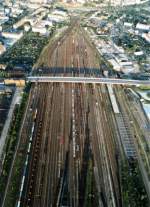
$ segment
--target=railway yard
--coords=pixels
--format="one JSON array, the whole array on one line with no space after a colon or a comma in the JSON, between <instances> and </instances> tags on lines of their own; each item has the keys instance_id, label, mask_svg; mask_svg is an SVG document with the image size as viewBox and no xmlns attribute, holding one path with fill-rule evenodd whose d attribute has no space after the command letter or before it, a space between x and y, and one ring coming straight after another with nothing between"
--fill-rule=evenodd
<instances>
[{"instance_id":1,"label":"railway yard","mask_svg":"<svg viewBox=\"0 0 150 207\"><path fill-rule=\"evenodd\" d=\"M123 106L122 99L115 95L120 86L74 83L32 83L26 111L22 128L20 134L20 139L18 148L15 157L24 155L23 164L18 176L19 180L18 192L15 198L14 206L21 207L86 207L90 206L111 207L122 207L122 202L120 172L119 168L121 159L125 160L133 159L137 160L137 152L134 146L134 135L130 125L130 119L128 110ZM77 76L93 76L102 77L101 65L96 52L81 28L78 23L66 31L66 35L61 37L58 41L46 47L34 68L33 73L42 75ZM2 206L8 206L8 193L5 198ZM11 191L11 184L12 180L10 179L7 192Z\"/></svg>"},{"instance_id":2,"label":"railway yard","mask_svg":"<svg viewBox=\"0 0 150 207\"><path fill-rule=\"evenodd\" d=\"M74 23L73 25L74 27L70 29L70 28L64 33L66 34L62 36L50 46L46 47L39 59L37 63L34 67L33 74L37 74L41 76L43 75L47 75L58 76L56 75L65 76L90 76L97 76L97 77L101 76L101 72L98 58L96 58L97 54L93 47L92 51L91 49L92 45L88 41L88 45L87 42L87 38L84 34L83 29Z\"/></svg>"}]
</instances>

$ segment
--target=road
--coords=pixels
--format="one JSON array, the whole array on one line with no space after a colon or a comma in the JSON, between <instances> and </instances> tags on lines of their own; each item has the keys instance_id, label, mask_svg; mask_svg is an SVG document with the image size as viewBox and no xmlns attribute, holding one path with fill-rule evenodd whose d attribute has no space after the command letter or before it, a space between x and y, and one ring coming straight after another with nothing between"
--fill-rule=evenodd
<instances>
[{"instance_id":1,"label":"road","mask_svg":"<svg viewBox=\"0 0 150 207\"><path fill-rule=\"evenodd\" d=\"M8 113L7 118L5 122L5 123L0 139L0 160L2 157L2 155L5 143L6 143L6 139L8 134L8 132L11 122L13 114L15 107L18 102L18 98L20 98L22 91L20 88L16 88L15 92L13 96L12 103L11 101L10 109Z\"/></svg>"}]
</instances>

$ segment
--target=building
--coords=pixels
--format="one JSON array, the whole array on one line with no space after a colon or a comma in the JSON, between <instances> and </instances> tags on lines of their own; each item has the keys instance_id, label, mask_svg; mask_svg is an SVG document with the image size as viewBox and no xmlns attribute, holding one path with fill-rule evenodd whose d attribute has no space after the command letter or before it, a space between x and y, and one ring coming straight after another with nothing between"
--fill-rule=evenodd
<instances>
[{"instance_id":1,"label":"building","mask_svg":"<svg viewBox=\"0 0 150 207\"><path fill-rule=\"evenodd\" d=\"M7 66L6 64L0 64L0 70L5 70Z\"/></svg>"},{"instance_id":2,"label":"building","mask_svg":"<svg viewBox=\"0 0 150 207\"><path fill-rule=\"evenodd\" d=\"M30 0L30 3L39 4L44 4L48 3L48 0Z\"/></svg>"},{"instance_id":3,"label":"building","mask_svg":"<svg viewBox=\"0 0 150 207\"><path fill-rule=\"evenodd\" d=\"M21 38L23 36L23 32L2 32L1 34L3 37L8 38L17 39L17 40Z\"/></svg>"},{"instance_id":4,"label":"building","mask_svg":"<svg viewBox=\"0 0 150 207\"><path fill-rule=\"evenodd\" d=\"M44 27L39 26L41 25L36 25L32 27L32 32L39 33L45 35L47 33L47 29Z\"/></svg>"},{"instance_id":5,"label":"building","mask_svg":"<svg viewBox=\"0 0 150 207\"><path fill-rule=\"evenodd\" d=\"M52 14L48 14L48 19L49 21L58 23L66 21L65 20L65 18L64 17Z\"/></svg>"},{"instance_id":6,"label":"building","mask_svg":"<svg viewBox=\"0 0 150 207\"><path fill-rule=\"evenodd\" d=\"M32 27L32 31L35 32L39 33L44 35L48 33L48 27L52 27L53 25L51 21L43 20L40 21Z\"/></svg>"},{"instance_id":7,"label":"building","mask_svg":"<svg viewBox=\"0 0 150 207\"><path fill-rule=\"evenodd\" d=\"M5 85L16 85L18 87L24 87L25 85L25 80L21 79L20 80L18 79L19 80L11 79L5 79L4 81Z\"/></svg>"},{"instance_id":8,"label":"building","mask_svg":"<svg viewBox=\"0 0 150 207\"><path fill-rule=\"evenodd\" d=\"M24 26L24 31L27 32L31 29L31 28L30 24L26 23Z\"/></svg>"},{"instance_id":9,"label":"building","mask_svg":"<svg viewBox=\"0 0 150 207\"><path fill-rule=\"evenodd\" d=\"M144 55L144 52L142 51L136 51L138 52L134 52L135 57L136 56L140 56Z\"/></svg>"},{"instance_id":10,"label":"building","mask_svg":"<svg viewBox=\"0 0 150 207\"><path fill-rule=\"evenodd\" d=\"M53 14L56 15L66 17L67 15L68 14L64 11L56 10L54 10Z\"/></svg>"},{"instance_id":11,"label":"building","mask_svg":"<svg viewBox=\"0 0 150 207\"><path fill-rule=\"evenodd\" d=\"M143 31L148 31L146 32L150 31L150 25L143 24L139 23L137 23L136 28L136 30Z\"/></svg>"},{"instance_id":12,"label":"building","mask_svg":"<svg viewBox=\"0 0 150 207\"><path fill-rule=\"evenodd\" d=\"M132 29L133 27L133 23L125 22L124 23L124 28L128 30Z\"/></svg>"},{"instance_id":13,"label":"building","mask_svg":"<svg viewBox=\"0 0 150 207\"><path fill-rule=\"evenodd\" d=\"M0 55L4 53L6 50L5 46L1 44L0 45Z\"/></svg>"},{"instance_id":14,"label":"building","mask_svg":"<svg viewBox=\"0 0 150 207\"><path fill-rule=\"evenodd\" d=\"M110 4L113 6L121 6L119 5L126 6L131 5L142 4L146 2L148 2L148 0L142 0L144 1L140 0L110 0L112 1L106 0L107 5L110 1Z\"/></svg>"},{"instance_id":15,"label":"building","mask_svg":"<svg viewBox=\"0 0 150 207\"><path fill-rule=\"evenodd\" d=\"M150 32L148 33L143 33L142 36L149 44L150 42Z\"/></svg>"}]
</instances>

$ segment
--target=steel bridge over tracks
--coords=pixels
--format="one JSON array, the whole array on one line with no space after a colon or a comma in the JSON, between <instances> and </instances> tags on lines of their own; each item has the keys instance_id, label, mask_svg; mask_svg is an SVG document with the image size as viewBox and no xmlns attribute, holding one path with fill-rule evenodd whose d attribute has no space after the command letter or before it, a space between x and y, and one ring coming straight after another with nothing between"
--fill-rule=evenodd
<instances>
[{"instance_id":1,"label":"steel bridge over tracks","mask_svg":"<svg viewBox=\"0 0 150 207\"><path fill-rule=\"evenodd\" d=\"M27 82L31 82L36 83L34 82L41 83L53 82L60 83L82 83L87 84L91 83L100 84L111 84L128 85L149 85L150 87L150 80L139 80L127 79L109 78L102 78L84 77L74 77L52 76L30 76L28 77L27 78Z\"/></svg>"}]
</instances>

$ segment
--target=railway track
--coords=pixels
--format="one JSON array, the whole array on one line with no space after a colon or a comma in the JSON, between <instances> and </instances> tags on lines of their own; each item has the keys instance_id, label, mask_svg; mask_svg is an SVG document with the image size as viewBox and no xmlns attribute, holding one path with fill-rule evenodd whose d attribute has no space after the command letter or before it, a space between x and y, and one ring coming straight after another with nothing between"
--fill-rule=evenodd
<instances>
[{"instance_id":1,"label":"railway track","mask_svg":"<svg viewBox=\"0 0 150 207\"><path fill-rule=\"evenodd\" d=\"M90 106L90 110L92 111L92 115L94 115L94 116L91 120L97 119L96 120L95 125L93 121L91 121L91 129L93 138L92 141L92 146L94 154L95 160L95 167L97 174L97 182L100 182L100 186L98 183L99 194L100 192L102 199L104 207L105 206L120 206L119 199L118 201L119 195L119 187L117 175L116 173L117 169L116 160L115 155L116 149L113 142L114 138L112 137L113 133L113 125L110 125L110 120L108 123L108 118L107 109L106 105L104 108L104 102L107 106L108 101L106 97L105 96L106 90L103 85L102 87L104 88L99 88L99 86L95 86L95 88L90 88L89 94L94 97L92 101L91 99Z\"/></svg>"},{"instance_id":2,"label":"railway track","mask_svg":"<svg viewBox=\"0 0 150 207\"><path fill-rule=\"evenodd\" d=\"M86 207L86 200L88 200L96 206L120 207L118 199L119 195L117 173L116 154L116 145L113 130L114 126L109 113L111 109L109 100L105 86L99 86L90 84L86 85L82 84L60 83L40 83L42 84L32 85L30 94L31 98L29 106L32 108L32 113L26 115L25 130L22 135L24 140L28 140L30 146L30 150L26 152L29 158L27 164L27 172L25 175L25 183L23 187L23 192L20 206L25 207L59 207L63 206L72 207ZM57 71L59 67L63 68L62 76L72 75L80 77L82 69L85 73L86 68L89 68L88 77L93 75L92 68L98 68L98 61L94 58L95 54L85 38L79 26L74 28L77 23L75 21L71 28L67 29L67 34L59 39L59 43L54 43L52 47L47 50L47 54L41 60L39 66L43 64L54 69L53 76L57 75ZM69 67L74 69L71 74L66 73ZM30 126L34 126L32 133L32 140L30 140L31 128ZM89 178L90 174L94 175Z\"/></svg>"}]
</instances>

